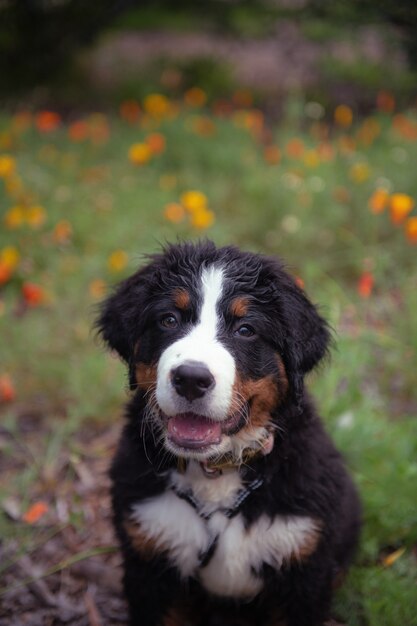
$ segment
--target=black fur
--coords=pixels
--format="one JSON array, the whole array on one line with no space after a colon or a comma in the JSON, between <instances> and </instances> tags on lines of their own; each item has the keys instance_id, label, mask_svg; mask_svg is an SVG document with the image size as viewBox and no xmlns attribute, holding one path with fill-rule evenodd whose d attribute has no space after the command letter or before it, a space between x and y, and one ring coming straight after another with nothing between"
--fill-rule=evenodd
<instances>
[{"instance_id":1,"label":"black fur","mask_svg":"<svg viewBox=\"0 0 417 626\"><path fill-rule=\"evenodd\" d=\"M328 618L334 580L348 567L357 542L360 524L360 508L357 494L340 457L326 433L304 388L304 376L317 365L327 351L329 332L325 322L279 261L229 247L217 249L211 242L175 245L152 257L149 264L121 284L104 304L97 325L104 339L128 363L132 390L136 388L135 367L137 362L156 364L164 349L186 332L196 320L199 305L198 278L202 267L218 262L227 268L228 283L219 306L226 312L219 338L235 358L238 370L243 378L259 379L268 375L279 377L276 361L271 356L279 354L285 367L288 390L271 412L271 420L279 426L272 452L251 461L245 469L245 479L262 475L263 485L246 499L240 511L248 528L261 514L278 515L308 515L321 521L322 534L315 552L304 560L285 565L278 571L265 564L258 574L264 581L263 591L253 600L241 602L209 595L196 579L182 581L174 565L163 552L145 560L134 549L123 524L133 504L164 492L167 488L166 470L176 467L176 460L165 455L149 429L141 427L146 403L146 393L137 388L127 408L127 421L111 471L114 520L124 559L124 586L129 605L132 626L163 626L170 610L187 607L189 626L228 626L242 624L278 625L281 621L289 626L319 626ZM245 341L235 339L232 331L234 321L227 318L227 303L236 295L250 296L248 319L257 329L256 337ZM182 316L181 323L175 331L163 332L155 320L172 308L172 293L179 287L187 288L193 305Z\"/></svg>"}]
</instances>

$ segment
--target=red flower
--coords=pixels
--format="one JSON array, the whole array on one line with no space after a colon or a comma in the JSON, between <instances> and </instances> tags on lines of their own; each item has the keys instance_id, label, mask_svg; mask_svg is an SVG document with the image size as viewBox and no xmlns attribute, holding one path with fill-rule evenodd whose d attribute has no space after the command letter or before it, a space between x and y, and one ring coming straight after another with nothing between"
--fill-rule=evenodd
<instances>
[{"instance_id":1,"label":"red flower","mask_svg":"<svg viewBox=\"0 0 417 626\"><path fill-rule=\"evenodd\" d=\"M33 283L25 282L22 286L22 293L25 303L29 306L34 307L40 305L44 300L44 293L42 288L38 285Z\"/></svg>"},{"instance_id":2,"label":"red flower","mask_svg":"<svg viewBox=\"0 0 417 626\"><path fill-rule=\"evenodd\" d=\"M55 112L51 111L40 111L36 116L35 121L37 129L41 132L46 133L52 132L58 128L61 122L61 118L59 114Z\"/></svg>"},{"instance_id":3,"label":"red flower","mask_svg":"<svg viewBox=\"0 0 417 626\"><path fill-rule=\"evenodd\" d=\"M365 270L359 279L357 286L357 290L359 294L362 298L368 298L371 294L373 289L374 283L374 278L371 272Z\"/></svg>"},{"instance_id":4,"label":"red flower","mask_svg":"<svg viewBox=\"0 0 417 626\"><path fill-rule=\"evenodd\" d=\"M14 400L16 394L15 389L13 382L11 378L8 374L4 374L0 376L0 402L10 402Z\"/></svg>"}]
</instances>

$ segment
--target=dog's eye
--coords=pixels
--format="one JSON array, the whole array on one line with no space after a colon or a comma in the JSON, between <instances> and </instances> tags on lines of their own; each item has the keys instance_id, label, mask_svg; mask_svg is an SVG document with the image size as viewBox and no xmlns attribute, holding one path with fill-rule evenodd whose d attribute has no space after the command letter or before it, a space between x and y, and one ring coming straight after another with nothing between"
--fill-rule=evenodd
<instances>
[{"instance_id":1,"label":"dog's eye","mask_svg":"<svg viewBox=\"0 0 417 626\"><path fill-rule=\"evenodd\" d=\"M244 324L237 328L234 332L235 335L243 338L247 338L251 337L255 335L255 331L252 326L248 325L249 324Z\"/></svg>"},{"instance_id":2,"label":"dog's eye","mask_svg":"<svg viewBox=\"0 0 417 626\"><path fill-rule=\"evenodd\" d=\"M177 328L178 324L178 322L175 316L171 314L170 314L163 316L160 320L160 325L168 329L173 329Z\"/></svg>"}]
</instances>

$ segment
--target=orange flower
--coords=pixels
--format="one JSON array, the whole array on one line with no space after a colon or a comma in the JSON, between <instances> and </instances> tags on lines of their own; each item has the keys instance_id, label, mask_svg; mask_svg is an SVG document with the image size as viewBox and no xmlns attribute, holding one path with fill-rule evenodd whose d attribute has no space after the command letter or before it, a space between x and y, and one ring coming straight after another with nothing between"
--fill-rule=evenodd
<instances>
[{"instance_id":1,"label":"orange flower","mask_svg":"<svg viewBox=\"0 0 417 626\"><path fill-rule=\"evenodd\" d=\"M24 515L22 519L28 524L32 524L36 523L39 519L45 515L49 509L48 504L43 501L38 501L29 507L29 508Z\"/></svg>"},{"instance_id":2,"label":"orange flower","mask_svg":"<svg viewBox=\"0 0 417 626\"><path fill-rule=\"evenodd\" d=\"M7 246L0 251L0 285L2 285L10 279L20 260L20 255L18 250L13 246Z\"/></svg>"},{"instance_id":3,"label":"orange flower","mask_svg":"<svg viewBox=\"0 0 417 626\"><path fill-rule=\"evenodd\" d=\"M280 162L281 158L281 153L278 147L274 145L270 145L265 147L264 152L264 158L267 163L272 164L276 164Z\"/></svg>"},{"instance_id":4,"label":"orange flower","mask_svg":"<svg viewBox=\"0 0 417 626\"><path fill-rule=\"evenodd\" d=\"M340 105L335 108L334 114L334 120L336 124L344 128L348 127L352 124L353 118L353 111L349 106L345 105Z\"/></svg>"},{"instance_id":5,"label":"orange flower","mask_svg":"<svg viewBox=\"0 0 417 626\"><path fill-rule=\"evenodd\" d=\"M146 163L151 159L152 153L150 147L145 143L135 143L129 148L128 156L131 162L135 165L142 165Z\"/></svg>"},{"instance_id":6,"label":"orange flower","mask_svg":"<svg viewBox=\"0 0 417 626\"><path fill-rule=\"evenodd\" d=\"M287 154L290 158L297 159L301 158L303 156L305 149L303 142L299 138L294 138L287 142L285 149Z\"/></svg>"},{"instance_id":7,"label":"orange flower","mask_svg":"<svg viewBox=\"0 0 417 626\"><path fill-rule=\"evenodd\" d=\"M195 228L200 229L204 229L210 227L214 223L215 217L214 213L207 209L203 209L193 213L191 216L191 223Z\"/></svg>"},{"instance_id":8,"label":"orange flower","mask_svg":"<svg viewBox=\"0 0 417 626\"><path fill-rule=\"evenodd\" d=\"M107 286L104 280L100 279L96 279L92 281L91 281L89 285L89 295L95 299L100 299L106 294L107 290Z\"/></svg>"},{"instance_id":9,"label":"orange flower","mask_svg":"<svg viewBox=\"0 0 417 626\"><path fill-rule=\"evenodd\" d=\"M24 220L24 208L18 205L9 209L6 213L3 219L5 224L7 228L12 229L18 228L23 224Z\"/></svg>"},{"instance_id":10,"label":"orange flower","mask_svg":"<svg viewBox=\"0 0 417 626\"><path fill-rule=\"evenodd\" d=\"M198 87L194 87L187 90L184 95L184 100L187 105L193 107L202 107L206 103L207 99L206 93L202 89Z\"/></svg>"},{"instance_id":11,"label":"orange flower","mask_svg":"<svg viewBox=\"0 0 417 626\"><path fill-rule=\"evenodd\" d=\"M358 138L363 144L367 146L371 144L381 132L380 124L376 120L372 118L367 118L363 123L357 134Z\"/></svg>"},{"instance_id":12,"label":"orange flower","mask_svg":"<svg viewBox=\"0 0 417 626\"><path fill-rule=\"evenodd\" d=\"M124 120L132 124L138 121L140 114L140 110L141 112L140 106L136 100L132 99L127 100L122 102L119 109L120 115Z\"/></svg>"},{"instance_id":13,"label":"orange flower","mask_svg":"<svg viewBox=\"0 0 417 626\"><path fill-rule=\"evenodd\" d=\"M0 402L10 402L14 400L16 395L15 388L13 382L9 374L0 375Z\"/></svg>"},{"instance_id":14,"label":"orange flower","mask_svg":"<svg viewBox=\"0 0 417 626\"><path fill-rule=\"evenodd\" d=\"M149 94L144 100L143 106L147 114L154 118L160 119L166 116L170 113L170 102L167 97L161 94Z\"/></svg>"},{"instance_id":15,"label":"orange flower","mask_svg":"<svg viewBox=\"0 0 417 626\"><path fill-rule=\"evenodd\" d=\"M383 212L386 207L388 203L389 198L389 194L386 189L381 188L377 188L373 193L368 202L368 205L372 213L377 214Z\"/></svg>"},{"instance_id":16,"label":"orange flower","mask_svg":"<svg viewBox=\"0 0 417 626\"><path fill-rule=\"evenodd\" d=\"M325 141L322 141L318 146L317 150L319 157L321 160L326 162L331 161L334 157L334 150L333 146L329 143Z\"/></svg>"},{"instance_id":17,"label":"orange flower","mask_svg":"<svg viewBox=\"0 0 417 626\"><path fill-rule=\"evenodd\" d=\"M0 286L8 282L10 279L12 275L12 269L7 263L0 259Z\"/></svg>"},{"instance_id":18,"label":"orange flower","mask_svg":"<svg viewBox=\"0 0 417 626\"><path fill-rule=\"evenodd\" d=\"M36 284L29 282L25 282L22 286L22 292L23 298L26 304L31 307L35 307L39 305L44 301L45 297L42 287Z\"/></svg>"},{"instance_id":19,"label":"orange flower","mask_svg":"<svg viewBox=\"0 0 417 626\"><path fill-rule=\"evenodd\" d=\"M128 262L128 254L124 251L119 249L110 254L108 258L107 264L109 269L114 272L118 272L123 270L126 266Z\"/></svg>"},{"instance_id":20,"label":"orange flower","mask_svg":"<svg viewBox=\"0 0 417 626\"><path fill-rule=\"evenodd\" d=\"M74 122L69 126L68 131L68 136L71 141L75 142L79 142L83 141L88 138L89 128L87 122L83 120L79 120Z\"/></svg>"},{"instance_id":21,"label":"orange flower","mask_svg":"<svg viewBox=\"0 0 417 626\"><path fill-rule=\"evenodd\" d=\"M393 95L389 92L385 90L380 90L377 95L377 108L381 111L385 113L392 113L395 107L395 100Z\"/></svg>"},{"instance_id":22,"label":"orange flower","mask_svg":"<svg viewBox=\"0 0 417 626\"><path fill-rule=\"evenodd\" d=\"M160 133L152 133L146 137L145 141L149 148L152 153L156 155L163 153L165 149L166 143L165 136Z\"/></svg>"},{"instance_id":23,"label":"orange flower","mask_svg":"<svg viewBox=\"0 0 417 626\"><path fill-rule=\"evenodd\" d=\"M47 133L51 132L55 130L60 126L61 122L61 118L59 114L55 112L49 111L40 111L35 117L35 123L38 130L43 133Z\"/></svg>"},{"instance_id":24,"label":"orange flower","mask_svg":"<svg viewBox=\"0 0 417 626\"><path fill-rule=\"evenodd\" d=\"M54 241L59 244L63 244L68 243L72 235L73 231L72 227L69 221L65 220L60 220L55 226L53 230L52 236Z\"/></svg>"},{"instance_id":25,"label":"orange flower","mask_svg":"<svg viewBox=\"0 0 417 626\"><path fill-rule=\"evenodd\" d=\"M357 290L359 294L363 298L368 298L371 294L373 289L374 283L374 278L371 272L365 270L359 279L357 286Z\"/></svg>"},{"instance_id":26,"label":"orange flower","mask_svg":"<svg viewBox=\"0 0 417 626\"><path fill-rule=\"evenodd\" d=\"M185 209L181 204L177 203L170 203L165 206L164 213L164 217L169 221L173 223L179 223L184 220L185 214Z\"/></svg>"},{"instance_id":27,"label":"orange flower","mask_svg":"<svg viewBox=\"0 0 417 626\"><path fill-rule=\"evenodd\" d=\"M410 244L417 244L417 217L413 216L406 221L405 228L406 236Z\"/></svg>"},{"instance_id":28,"label":"orange flower","mask_svg":"<svg viewBox=\"0 0 417 626\"><path fill-rule=\"evenodd\" d=\"M414 200L409 195L402 193L396 193L391 196L390 201L390 209L391 221L395 224L399 224L404 221L404 220L414 207Z\"/></svg>"}]
</instances>

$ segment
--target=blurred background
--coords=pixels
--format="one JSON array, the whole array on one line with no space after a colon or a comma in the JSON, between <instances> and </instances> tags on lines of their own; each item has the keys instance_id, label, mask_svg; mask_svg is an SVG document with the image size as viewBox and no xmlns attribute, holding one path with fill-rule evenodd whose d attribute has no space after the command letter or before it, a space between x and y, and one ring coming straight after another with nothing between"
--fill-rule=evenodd
<instances>
[{"instance_id":1,"label":"blurred background","mask_svg":"<svg viewBox=\"0 0 417 626\"><path fill-rule=\"evenodd\" d=\"M361 490L364 506L364 532L356 563L334 606L335 623L353 626L417 626L415 606L417 578L417 395L416 391L417 311L417 4L401 0L207 0L202 4L187 0L136 1L132 0L1 0L0 13L0 626L39 625L113 626L126 623L125 605L120 593L119 558L111 529L106 472L122 422L122 406L128 396L124 368L114 355L106 354L91 330L97 306L113 286L143 263L142 254L156 251L165 241L202 237L285 258L291 271L334 328L335 344L331 360L309 382L328 429L341 448Z\"/></svg>"}]
</instances>

